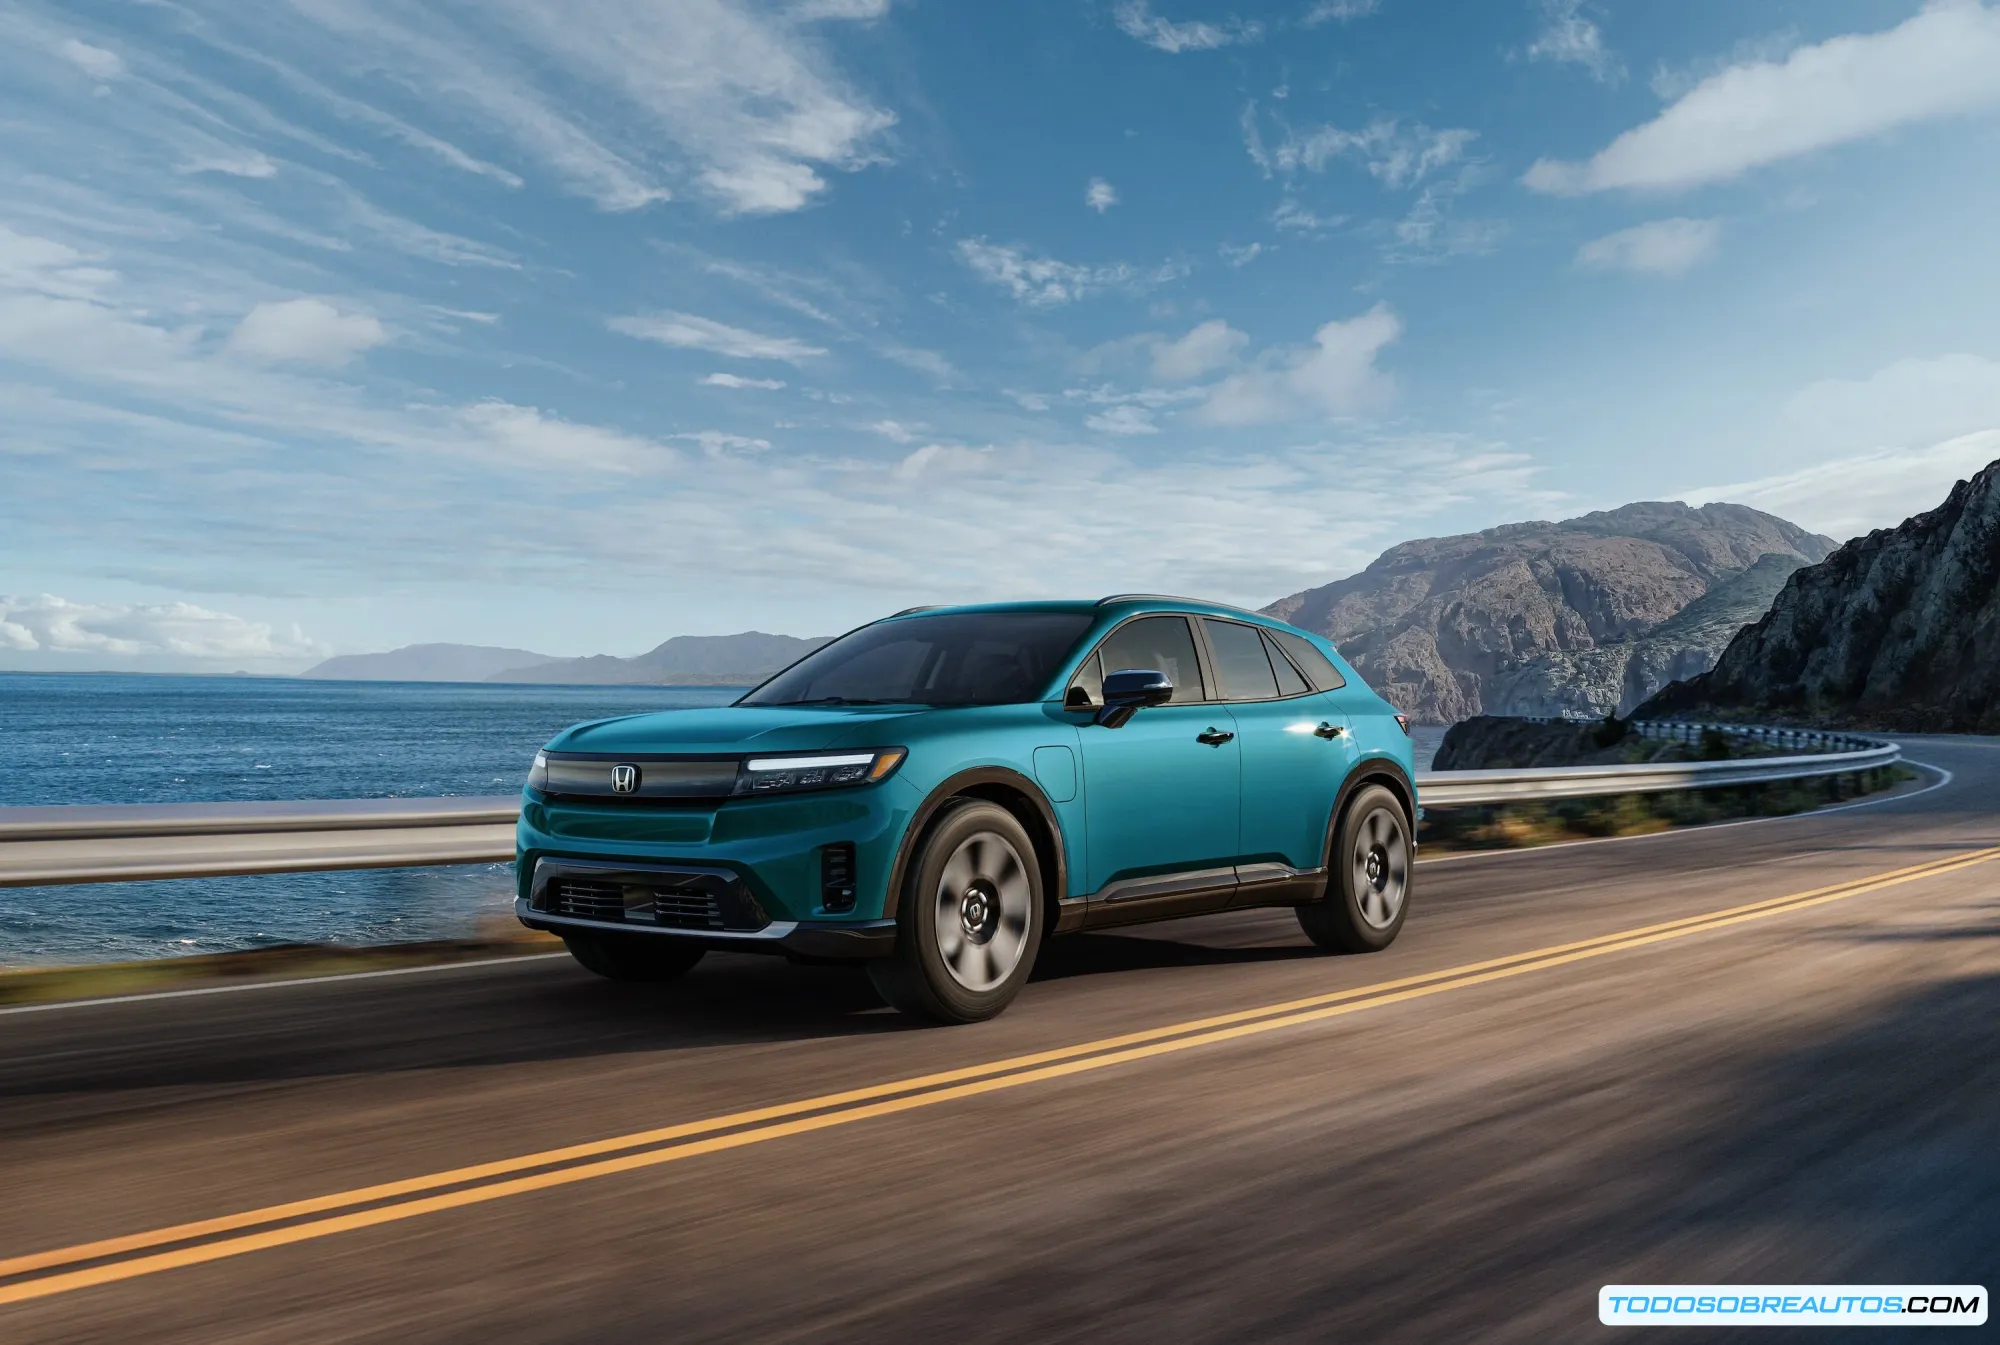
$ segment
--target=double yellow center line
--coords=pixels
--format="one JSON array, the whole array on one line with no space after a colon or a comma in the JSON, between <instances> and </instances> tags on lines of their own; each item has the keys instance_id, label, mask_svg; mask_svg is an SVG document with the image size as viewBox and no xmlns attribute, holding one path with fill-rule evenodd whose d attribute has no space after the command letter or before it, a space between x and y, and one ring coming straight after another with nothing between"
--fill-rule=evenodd
<instances>
[{"instance_id":1,"label":"double yellow center line","mask_svg":"<svg viewBox=\"0 0 2000 1345\"><path fill-rule=\"evenodd\" d=\"M1965 852L1835 885L1490 960L974 1065L221 1216L0 1261L0 1304L16 1303L653 1166L1151 1058L1443 993L1775 916L2000 859L2000 847Z\"/></svg>"}]
</instances>

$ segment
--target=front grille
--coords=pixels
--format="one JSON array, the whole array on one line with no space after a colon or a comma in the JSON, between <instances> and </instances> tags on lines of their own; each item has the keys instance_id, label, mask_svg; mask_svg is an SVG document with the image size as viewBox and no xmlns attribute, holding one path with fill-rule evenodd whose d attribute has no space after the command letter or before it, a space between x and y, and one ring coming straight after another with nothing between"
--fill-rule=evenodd
<instances>
[{"instance_id":1,"label":"front grille","mask_svg":"<svg viewBox=\"0 0 2000 1345\"><path fill-rule=\"evenodd\" d=\"M609 869L609 865L584 875L559 861L543 864L530 904L532 910L574 919L695 931L749 932L764 928L770 920L746 886L734 875L703 869Z\"/></svg>"},{"instance_id":2,"label":"front grille","mask_svg":"<svg viewBox=\"0 0 2000 1345\"><path fill-rule=\"evenodd\" d=\"M725 925L719 904L714 897L704 893L681 890L656 890L653 894L653 916L656 924L683 929L724 929Z\"/></svg>"},{"instance_id":3,"label":"front grille","mask_svg":"<svg viewBox=\"0 0 2000 1345\"><path fill-rule=\"evenodd\" d=\"M572 879L563 879L551 884L551 909L553 913L579 918L615 921L623 921L626 906L623 886L619 884Z\"/></svg>"}]
</instances>

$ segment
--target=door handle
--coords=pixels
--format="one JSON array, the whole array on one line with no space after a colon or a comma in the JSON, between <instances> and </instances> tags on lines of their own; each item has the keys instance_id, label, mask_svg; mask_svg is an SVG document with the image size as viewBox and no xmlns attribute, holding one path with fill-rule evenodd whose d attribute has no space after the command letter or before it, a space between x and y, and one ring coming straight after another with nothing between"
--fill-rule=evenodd
<instances>
[{"instance_id":1,"label":"door handle","mask_svg":"<svg viewBox=\"0 0 2000 1345\"><path fill-rule=\"evenodd\" d=\"M1218 746L1232 740L1236 735L1232 732L1219 730L1212 727L1197 735L1197 741L1204 744Z\"/></svg>"},{"instance_id":2,"label":"door handle","mask_svg":"<svg viewBox=\"0 0 2000 1345\"><path fill-rule=\"evenodd\" d=\"M1323 721L1313 730L1315 735L1325 739L1334 739L1343 735L1346 731L1344 726L1334 724L1328 721Z\"/></svg>"}]
</instances>

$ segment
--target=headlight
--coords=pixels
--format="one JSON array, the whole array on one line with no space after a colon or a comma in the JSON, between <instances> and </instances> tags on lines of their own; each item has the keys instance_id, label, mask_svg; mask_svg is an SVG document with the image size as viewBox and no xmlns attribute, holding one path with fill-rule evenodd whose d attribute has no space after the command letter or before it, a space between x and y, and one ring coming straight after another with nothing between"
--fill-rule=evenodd
<instances>
[{"instance_id":1,"label":"headlight","mask_svg":"<svg viewBox=\"0 0 2000 1345\"><path fill-rule=\"evenodd\" d=\"M548 766L546 753L538 751L534 759L527 777L527 787L538 792L546 792L548 783Z\"/></svg>"},{"instance_id":2,"label":"headlight","mask_svg":"<svg viewBox=\"0 0 2000 1345\"><path fill-rule=\"evenodd\" d=\"M757 757L746 760L734 786L735 794L758 794L861 785L884 779L900 765L907 753L902 747L845 753Z\"/></svg>"}]
</instances>

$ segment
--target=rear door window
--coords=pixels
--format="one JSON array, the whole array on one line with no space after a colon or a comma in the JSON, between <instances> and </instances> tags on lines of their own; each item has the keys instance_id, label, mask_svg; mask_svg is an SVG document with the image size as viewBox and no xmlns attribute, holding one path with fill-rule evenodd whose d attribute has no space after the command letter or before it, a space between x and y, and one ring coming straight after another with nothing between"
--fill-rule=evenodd
<instances>
[{"instance_id":1,"label":"rear door window","mask_svg":"<svg viewBox=\"0 0 2000 1345\"><path fill-rule=\"evenodd\" d=\"M1236 622L1204 618L1203 623L1214 656L1221 697L1234 701L1269 700L1278 697L1278 685L1262 639L1256 628Z\"/></svg>"}]
</instances>

